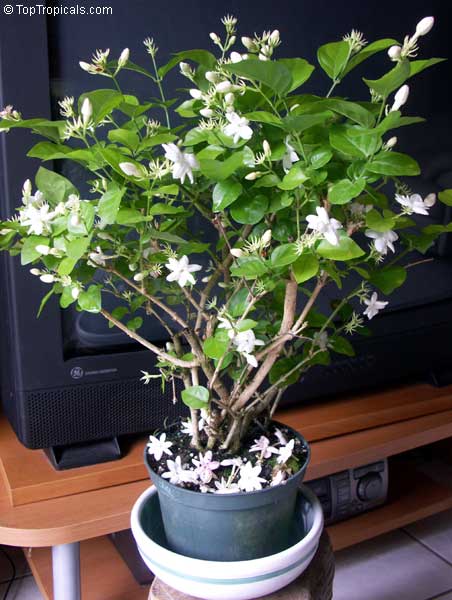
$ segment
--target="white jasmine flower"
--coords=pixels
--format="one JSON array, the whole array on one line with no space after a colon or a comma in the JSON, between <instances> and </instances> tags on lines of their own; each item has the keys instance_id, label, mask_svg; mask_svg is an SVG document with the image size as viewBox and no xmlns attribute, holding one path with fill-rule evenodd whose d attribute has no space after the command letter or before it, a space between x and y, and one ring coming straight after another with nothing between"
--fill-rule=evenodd
<instances>
[{"instance_id":1,"label":"white jasmine flower","mask_svg":"<svg viewBox=\"0 0 452 600\"><path fill-rule=\"evenodd\" d=\"M434 17L430 16L431 17L427 17L423 18L420 22L419 21L416 27L415 36L418 37L426 35L432 28L434 24Z\"/></svg>"},{"instance_id":2,"label":"white jasmine flower","mask_svg":"<svg viewBox=\"0 0 452 600\"><path fill-rule=\"evenodd\" d=\"M270 440L266 437L262 435L259 439L254 439L254 445L250 448L250 452L259 452L262 459L266 459L270 458L272 454L278 454L279 452L275 447L270 446Z\"/></svg>"},{"instance_id":3,"label":"white jasmine flower","mask_svg":"<svg viewBox=\"0 0 452 600\"><path fill-rule=\"evenodd\" d=\"M196 466L195 472L199 478L204 484L208 484L215 476L214 471L219 468L220 464L218 461L212 460L212 451L207 451L203 456L200 452L198 459L193 459L192 463Z\"/></svg>"},{"instance_id":4,"label":"white jasmine flower","mask_svg":"<svg viewBox=\"0 0 452 600\"><path fill-rule=\"evenodd\" d=\"M262 483L266 482L265 478L259 477L262 469L260 465L253 466L251 462L248 462L242 466L240 470L240 477L237 484L239 488L243 491L250 492L262 489Z\"/></svg>"},{"instance_id":5,"label":"white jasmine flower","mask_svg":"<svg viewBox=\"0 0 452 600\"><path fill-rule=\"evenodd\" d=\"M384 232L379 232L369 229L365 231L366 237L373 239L376 250L383 256L387 254L389 248L393 252L395 252L394 243L399 237L397 233L391 230Z\"/></svg>"},{"instance_id":6,"label":"white jasmine flower","mask_svg":"<svg viewBox=\"0 0 452 600\"><path fill-rule=\"evenodd\" d=\"M317 215L308 215L306 219L308 223L308 228L318 232L332 245L339 245L339 237L337 233L337 230L342 228L342 224L334 218L330 218L325 208L323 207L317 207L316 209Z\"/></svg>"},{"instance_id":7,"label":"white jasmine flower","mask_svg":"<svg viewBox=\"0 0 452 600\"><path fill-rule=\"evenodd\" d=\"M241 62L243 59L241 54L235 51L232 51L230 55L231 62L234 63Z\"/></svg>"},{"instance_id":8,"label":"white jasmine flower","mask_svg":"<svg viewBox=\"0 0 452 600\"><path fill-rule=\"evenodd\" d=\"M46 203L40 204L42 205L36 208L31 202L21 211L19 219L22 225L28 227L28 234L33 234L40 235L51 232L50 226L52 221L55 216L54 212L50 211L50 206Z\"/></svg>"},{"instance_id":9,"label":"white jasmine flower","mask_svg":"<svg viewBox=\"0 0 452 600\"><path fill-rule=\"evenodd\" d=\"M174 444L170 441L166 441L166 434L162 433L159 438L151 435L149 438L150 441L147 443L148 453L154 456L155 460L159 461L162 458L163 454L170 455L170 457L173 453L169 448Z\"/></svg>"},{"instance_id":10,"label":"white jasmine flower","mask_svg":"<svg viewBox=\"0 0 452 600\"><path fill-rule=\"evenodd\" d=\"M89 98L85 98L82 104L81 108L81 112L83 123L86 126L89 122L92 116L93 112L93 107L91 102Z\"/></svg>"},{"instance_id":11,"label":"white jasmine flower","mask_svg":"<svg viewBox=\"0 0 452 600\"><path fill-rule=\"evenodd\" d=\"M226 480L222 477L220 481L215 481L215 485L216 489L214 493L221 494L239 493L240 489L237 483L233 483Z\"/></svg>"},{"instance_id":12,"label":"white jasmine flower","mask_svg":"<svg viewBox=\"0 0 452 600\"><path fill-rule=\"evenodd\" d=\"M226 113L226 119L230 122L224 129L224 133L228 136L233 138L234 143L237 143L240 139L249 140L253 134L253 130L249 126L249 121L245 118L240 116L235 112L231 111Z\"/></svg>"},{"instance_id":13,"label":"white jasmine flower","mask_svg":"<svg viewBox=\"0 0 452 600\"><path fill-rule=\"evenodd\" d=\"M106 265L106 261L109 257L110 256L104 254L101 249L98 245L93 252L89 253L89 258L92 264L93 262L95 267L96 265L100 266L104 266Z\"/></svg>"},{"instance_id":14,"label":"white jasmine flower","mask_svg":"<svg viewBox=\"0 0 452 600\"><path fill-rule=\"evenodd\" d=\"M295 441L296 440L292 439L285 445L280 448L279 449L279 455L277 459L278 464L286 464L288 460L289 460L293 453Z\"/></svg>"},{"instance_id":15,"label":"white jasmine flower","mask_svg":"<svg viewBox=\"0 0 452 600\"><path fill-rule=\"evenodd\" d=\"M277 472L272 478L270 485L272 487L285 483L286 477L286 473L282 470L278 470Z\"/></svg>"},{"instance_id":16,"label":"white jasmine flower","mask_svg":"<svg viewBox=\"0 0 452 600\"><path fill-rule=\"evenodd\" d=\"M162 478L168 479L171 484L177 485L181 483L184 483L193 481L193 472L184 468L182 465L180 456L177 456L175 460L168 460L167 463L168 471L162 474Z\"/></svg>"},{"instance_id":17,"label":"white jasmine flower","mask_svg":"<svg viewBox=\"0 0 452 600\"><path fill-rule=\"evenodd\" d=\"M244 45L246 49L252 52L256 52L258 50L258 46L256 42L252 39L248 37L242 37L241 40L242 44Z\"/></svg>"},{"instance_id":18,"label":"white jasmine flower","mask_svg":"<svg viewBox=\"0 0 452 600\"><path fill-rule=\"evenodd\" d=\"M394 97L394 101L392 106L389 112L397 111L405 104L408 99L409 95L409 86L405 84L397 91Z\"/></svg>"},{"instance_id":19,"label":"white jasmine flower","mask_svg":"<svg viewBox=\"0 0 452 600\"><path fill-rule=\"evenodd\" d=\"M231 92L230 92L225 95L224 100L227 105L233 105L235 98L234 94Z\"/></svg>"},{"instance_id":20,"label":"white jasmine flower","mask_svg":"<svg viewBox=\"0 0 452 600\"><path fill-rule=\"evenodd\" d=\"M283 168L285 172L289 171L293 163L298 162L299 158L293 147L289 142L289 135L285 140L286 153L283 157L282 162Z\"/></svg>"},{"instance_id":21,"label":"white jasmine flower","mask_svg":"<svg viewBox=\"0 0 452 600\"><path fill-rule=\"evenodd\" d=\"M174 143L162 145L165 151L165 157L173 163L172 170L173 179L179 179L183 184L187 175L192 184L194 183L193 170L198 169L199 168L199 164L194 154L182 152Z\"/></svg>"},{"instance_id":22,"label":"white jasmine flower","mask_svg":"<svg viewBox=\"0 0 452 600\"><path fill-rule=\"evenodd\" d=\"M437 197L433 194L429 194L424 201L420 195L421 194L403 195L396 194L395 198L398 203L405 207L407 212L410 214L412 213L424 215L428 215L428 211L435 202Z\"/></svg>"},{"instance_id":23,"label":"white jasmine flower","mask_svg":"<svg viewBox=\"0 0 452 600\"><path fill-rule=\"evenodd\" d=\"M30 192L23 190L23 196L22 201L25 206L29 205L33 205L36 207L43 205L45 203L45 199L43 193L37 190L34 195L31 195L31 189ZM23 185L25 186L27 182Z\"/></svg>"},{"instance_id":24,"label":"white jasmine flower","mask_svg":"<svg viewBox=\"0 0 452 600\"><path fill-rule=\"evenodd\" d=\"M352 215L357 217L362 216L366 213L373 209L373 205L365 205L358 202L352 202L348 207Z\"/></svg>"},{"instance_id":25,"label":"white jasmine flower","mask_svg":"<svg viewBox=\"0 0 452 600\"><path fill-rule=\"evenodd\" d=\"M235 332L233 324L229 319L220 316L217 320L221 323L218 326L219 329L226 329L229 338L232 339L235 337Z\"/></svg>"},{"instance_id":26,"label":"white jasmine flower","mask_svg":"<svg viewBox=\"0 0 452 600\"><path fill-rule=\"evenodd\" d=\"M165 278L168 282L176 281L183 288L188 282L193 285L197 282L191 273L201 270L201 266L196 264L190 265L189 262L188 257L184 255L180 260L171 257L165 266L172 272Z\"/></svg>"},{"instance_id":27,"label":"white jasmine flower","mask_svg":"<svg viewBox=\"0 0 452 600\"><path fill-rule=\"evenodd\" d=\"M231 466L236 468L240 468L243 464L243 461L241 457L234 457L236 458L226 459L222 460L220 464L222 465L220 466Z\"/></svg>"},{"instance_id":28,"label":"white jasmine flower","mask_svg":"<svg viewBox=\"0 0 452 600\"><path fill-rule=\"evenodd\" d=\"M237 351L244 356L246 360L249 365L256 368L258 364L256 359L253 353L255 346L265 345L264 341L256 339L253 329L250 329L245 331L239 332L234 336L233 342L236 347Z\"/></svg>"},{"instance_id":29,"label":"white jasmine flower","mask_svg":"<svg viewBox=\"0 0 452 600\"><path fill-rule=\"evenodd\" d=\"M367 307L363 314L367 316L369 320L378 314L378 312L382 310L387 306L388 302L386 301L379 301L375 291L370 298L364 299L364 303Z\"/></svg>"},{"instance_id":30,"label":"white jasmine flower","mask_svg":"<svg viewBox=\"0 0 452 600\"><path fill-rule=\"evenodd\" d=\"M289 442L288 441L282 432L279 428L275 428L275 432L274 433L278 440L281 445L285 445Z\"/></svg>"},{"instance_id":31,"label":"white jasmine flower","mask_svg":"<svg viewBox=\"0 0 452 600\"><path fill-rule=\"evenodd\" d=\"M143 176L143 172L133 163L129 162L122 162L118 164L120 168L126 176L137 177L141 177Z\"/></svg>"}]
</instances>

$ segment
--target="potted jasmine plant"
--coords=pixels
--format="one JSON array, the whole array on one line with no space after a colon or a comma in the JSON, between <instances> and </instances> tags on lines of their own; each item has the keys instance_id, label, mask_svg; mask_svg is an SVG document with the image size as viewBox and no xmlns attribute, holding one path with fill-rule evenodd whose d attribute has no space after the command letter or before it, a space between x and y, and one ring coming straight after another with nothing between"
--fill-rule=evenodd
<instances>
[{"instance_id":1,"label":"potted jasmine plant","mask_svg":"<svg viewBox=\"0 0 452 600\"><path fill-rule=\"evenodd\" d=\"M242 38L238 51L235 17L224 17L224 35L210 34L214 51L193 50L176 54L166 65L157 66L157 48L151 38L144 41L151 69L133 63L126 48L116 60L107 51L97 51L90 62L80 62L81 68L110 85L60 102L62 120L26 119L10 106L1 111L1 130L25 127L44 137L28 154L44 161L70 160L86 169L91 195L82 199L71 181L41 166L33 184L27 179L22 190L23 203L13 218L0 224L0 244L50 287L42 305L55 294L63 308L75 303L79 310L98 314L157 356L157 372L143 372L144 385L156 377L174 388L177 399L189 408L190 417L152 434L144 458L158 492L168 544L179 554L210 560L249 560L288 548L297 490L309 460L309 447L300 434L272 420L284 391L313 365L327 365L331 354L353 355L353 335L369 333L365 324L388 305L387 296L405 282L412 250L425 253L436 237L451 227L426 225L418 215L427 215L436 200L435 193L423 198L399 178L419 175L419 166L413 158L397 151L394 130L423 120L403 114L409 93L408 80L441 59L416 60L420 39L432 29L433 17L424 18L402 42L387 38L369 43L355 30L341 40L321 46L317 54L328 92L317 95L300 93L315 67L302 58L275 58L281 39L278 31ZM363 98L354 101L336 95L341 80L377 52L387 55L387 72L378 79L364 79ZM120 77L127 69L144 75L161 98L140 99L121 90ZM176 106L164 96L164 77L177 67L188 89ZM163 348L146 339L141 329L145 319L157 319L172 341ZM327 312L317 304L327 288L336 298ZM107 295L117 299L117 306L109 312L104 301ZM439 200L452 205L451 191L441 192Z\"/></svg>"}]
</instances>

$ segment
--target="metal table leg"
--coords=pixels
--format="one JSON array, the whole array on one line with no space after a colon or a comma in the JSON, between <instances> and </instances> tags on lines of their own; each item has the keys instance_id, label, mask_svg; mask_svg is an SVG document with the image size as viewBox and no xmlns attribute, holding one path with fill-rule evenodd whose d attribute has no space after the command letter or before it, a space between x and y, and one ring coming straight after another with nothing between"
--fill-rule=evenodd
<instances>
[{"instance_id":1,"label":"metal table leg","mask_svg":"<svg viewBox=\"0 0 452 600\"><path fill-rule=\"evenodd\" d=\"M80 569L80 544L76 542L52 547L53 594L54 600L81 600Z\"/></svg>"}]
</instances>

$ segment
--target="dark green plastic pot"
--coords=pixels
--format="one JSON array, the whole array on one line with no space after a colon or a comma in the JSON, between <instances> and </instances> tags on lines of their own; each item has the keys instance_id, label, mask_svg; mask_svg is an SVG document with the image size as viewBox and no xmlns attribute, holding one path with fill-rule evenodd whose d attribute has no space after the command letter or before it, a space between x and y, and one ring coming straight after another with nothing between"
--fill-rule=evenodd
<instances>
[{"instance_id":1,"label":"dark green plastic pot","mask_svg":"<svg viewBox=\"0 0 452 600\"><path fill-rule=\"evenodd\" d=\"M310 457L310 449L303 437L293 429L288 428L294 437L298 438L307 449L306 460L300 470L281 485L253 492L230 494L209 494L184 489L168 482L153 471L149 465L147 449L145 447L145 462L152 480L157 489L166 537L169 547L175 552L194 558L215 561L239 561L256 559L282 551L291 545L294 525L294 515L298 488L303 479Z\"/></svg>"}]
</instances>

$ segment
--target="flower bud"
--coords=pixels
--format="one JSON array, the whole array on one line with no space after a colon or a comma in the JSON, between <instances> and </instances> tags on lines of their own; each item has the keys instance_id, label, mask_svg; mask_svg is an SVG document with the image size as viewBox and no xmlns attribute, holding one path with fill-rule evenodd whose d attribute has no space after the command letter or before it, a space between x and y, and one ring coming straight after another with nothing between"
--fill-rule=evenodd
<instances>
[{"instance_id":1,"label":"flower bud","mask_svg":"<svg viewBox=\"0 0 452 600\"><path fill-rule=\"evenodd\" d=\"M242 44L244 45L246 49L252 52L256 52L258 49L258 47L254 40L248 37L242 37L241 40Z\"/></svg>"},{"instance_id":2,"label":"flower bud","mask_svg":"<svg viewBox=\"0 0 452 600\"><path fill-rule=\"evenodd\" d=\"M41 271L40 270L36 268L32 268L31 270L30 268L30 273L35 276L39 276L41 275Z\"/></svg>"},{"instance_id":3,"label":"flower bud","mask_svg":"<svg viewBox=\"0 0 452 600\"><path fill-rule=\"evenodd\" d=\"M280 34L278 30L274 30L271 34L269 40L273 45L278 44L280 40Z\"/></svg>"},{"instance_id":4,"label":"flower bud","mask_svg":"<svg viewBox=\"0 0 452 600\"><path fill-rule=\"evenodd\" d=\"M260 177L260 173L258 172L249 172L245 177L245 179L249 181L253 181Z\"/></svg>"},{"instance_id":5,"label":"flower bud","mask_svg":"<svg viewBox=\"0 0 452 600\"><path fill-rule=\"evenodd\" d=\"M129 48L125 48L121 53L118 60L118 68L122 68L128 61L129 60L130 52Z\"/></svg>"},{"instance_id":6,"label":"flower bud","mask_svg":"<svg viewBox=\"0 0 452 600\"><path fill-rule=\"evenodd\" d=\"M42 244L40 244L35 247L35 250L42 255L46 255L45 256L49 254L50 250L49 246Z\"/></svg>"},{"instance_id":7,"label":"flower bud","mask_svg":"<svg viewBox=\"0 0 452 600\"><path fill-rule=\"evenodd\" d=\"M224 99L225 99L226 104L231 105L234 103L235 97L233 93L231 92L230 92L226 94Z\"/></svg>"},{"instance_id":8,"label":"flower bud","mask_svg":"<svg viewBox=\"0 0 452 600\"><path fill-rule=\"evenodd\" d=\"M80 218L78 214L76 213L75 213L71 215L70 220L70 225L74 227L76 227L80 225Z\"/></svg>"},{"instance_id":9,"label":"flower bud","mask_svg":"<svg viewBox=\"0 0 452 600\"><path fill-rule=\"evenodd\" d=\"M191 74L191 69L189 64L185 62L180 62L179 65L180 71L184 76Z\"/></svg>"},{"instance_id":10,"label":"flower bud","mask_svg":"<svg viewBox=\"0 0 452 600\"><path fill-rule=\"evenodd\" d=\"M220 73L213 71L207 71L205 74L205 78L211 83L215 84L219 82L221 80L221 76Z\"/></svg>"},{"instance_id":11,"label":"flower bud","mask_svg":"<svg viewBox=\"0 0 452 600\"><path fill-rule=\"evenodd\" d=\"M394 45L389 48L388 53L388 57L389 55L390 59L395 61L399 59L401 56L402 50L400 46Z\"/></svg>"},{"instance_id":12,"label":"flower bud","mask_svg":"<svg viewBox=\"0 0 452 600\"><path fill-rule=\"evenodd\" d=\"M212 32L209 35L209 36L214 43L218 45L221 43L221 39L220 38L216 33Z\"/></svg>"},{"instance_id":13,"label":"flower bud","mask_svg":"<svg viewBox=\"0 0 452 600\"><path fill-rule=\"evenodd\" d=\"M260 61L265 61L269 60L267 56L265 54L261 53L259 53L258 57Z\"/></svg>"},{"instance_id":14,"label":"flower bud","mask_svg":"<svg viewBox=\"0 0 452 600\"><path fill-rule=\"evenodd\" d=\"M128 162L123 162L118 164L120 168L127 176L140 177L142 176L142 173L136 165L132 163Z\"/></svg>"},{"instance_id":15,"label":"flower bud","mask_svg":"<svg viewBox=\"0 0 452 600\"><path fill-rule=\"evenodd\" d=\"M232 88L232 84L228 81L223 81L219 83L218 83L215 88L218 93L225 93L230 92Z\"/></svg>"},{"instance_id":16,"label":"flower bud","mask_svg":"<svg viewBox=\"0 0 452 600\"><path fill-rule=\"evenodd\" d=\"M190 89L189 92L193 99L201 99L203 95L201 90L194 88L195 89Z\"/></svg>"},{"instance_id":17,"label":"flower bud","mask_svg":"<svg viewBox=\"0 0 452 600\"><path fill-rule=\"evenodd\" d=\"M141 272L136 274L133 276L134 281L139 282L143 281L146 275L146 273L145 272Z\"/></svg>"},{"instance_id":18,"label":"flower bud","mask_svg":"<svg viewBox=\"0 0 452 600\"><path fill-rule=\"evenodd\" d=\"M210 118L214 115L214 111L212 109L208 108L204 108L200 110L200 114L204 117L206 118Z\"/></svg>"},{"instance_id":19,"label":"flower bud","mask_svg":"<svg viewBox=\"0 0 452 600\"><path fill-rule=\"evenodd\" d=\"M230 57L230 58L233 64L234 63L241 62L243 59L241 54L237 52L233 51L235 52L231 52Z\"/></svg>"},{"instance_id":20,"label":"flower bud","mask_svg":"<svg viewBox=\"0 0 452 600\"><path fill-rule=\"evenodd\" d=\"M85 98L82 104L81 111L82 118L83 120L83 124L86 126L90 120L92 116L93 112L93 108L91 102L89 98Z\"/></svg>"},{"instance_id":21,"label":"flower bud","mask_svg":"<svg viewBox=\"0 0 452 600\"><path fill-rule=\"evenodd\" d=\"M71 290L71 295L74 300L77 300L80 294L80 289L77 287L73 287Z\"/></svg>"},{"instance_id":22,"label":"flower bud","mask_svg":"<svg viewBox=\"0 0 452 600\"><path fill-rule=\"evenodd\" d=\"M393 136L387 141L385 145L386 149L388 149L392 148L397 144L398 138L395 136Z\"/></svg>"},{"instance_id":23,"label":"flower bud","mask_svg":"<svg viewBox=\"0 0 452 600\"><path fill-rule=\"evenodd\" d=\"M49 273L46 273L40 276L40 280L45 283L53 283L55 280L55 276Z\"/></svg>"},{"instance_id":24,"label":"flower bud","mask_svg":"<svg viewBox=\"0 0 452 600\"><path fill-rule=\"evenodd\" d=\"M129 270L132 271L136 271L137 267L137 264L133 263L132 263L128 265Z\"/></svg>"},{"instance_id":25,"label":"flower bud","mask_svg":"<svg viewBox=\"0 0 452 600\"><path fill-rule=\"evenodd\" d=\"M264 140L263 145L263 149L266 156L269 156L271 153L271 149L269 144L267 140Z\"/></svg>"},{"instance_id":26,"label":"flower bud","mask_svg":"<svg viewBox=\"0 0 452 600\"><path fill-rule=\"evenodd\" d=\"M271 229L269 229L265 231L261 238L263 243L266 247L269 243L270 244L272 237L272 233Z\"/></svg>"},{"instance_id":27,"label":"flower bud","mask_svg":"<svg viewBox=\"0 0 452 600\"><path fill-rule=\"evenodd\" d=\"M236 40L236 36L234 35L230 38L228 46L230 47L235 44Z\"/></svg>"},{"instance_id":28,"label":"flower bud","mask_svg":"<svg viewBox=\"0 0 452 600\"><path fill-rule=\"evenodd\" d=\"M89 63L82 61L80 61L79 64L80 68L87 72L91 72L92 71L92 67Z\"/></svg>"},{"instance_id":29,"label":"flower bud","mask_svg":"<svg viewBox=\"0 0 452 600\"><path fill-rule=\"evenodd\" d=\"M436 201L436 195L435 193L431 193L427 195L424 200L424 205L429 208L433 207L435 205Z\"/></svg>"},{"instance_id":30,"label":"flower bud","mask_svg":"<svg viewBox=\"0 0 452 600\"><path fill-rule=\"evenodd\" d=\"M434 17L430 16L431 17L426 17L424 18L417 24L415 33L416 37L423 36L427 34L432 28L434 24Z\"/></svg>"},{"instance_id":31,"label":"flower bud","mask_svg":"<svg viewBox=\"0 0 452 600\"><path fill-rule=\"evenodd\" d=\"M24 197L28 198L31 195L32 191L32 184L29 178L24 182L22 192Z\"/></svg>"},{"instance_id":32,"label":"flower bud","mask_svg":"<svg viewBox=\"0 0 452 600\"><path fill-rule=\"evenodd\" d=\"M239 258L243 256L244 254L243 250L236 248L232 248L230 251L231 255L235 257L235 258Z\"/></svg>"},{"instance_id":33,"label":"flower bud","mask_svg":"<svg viewBox=\"0 0 452 600\"><path fill-rule=\"evenodd\" d=\"M409 86L405 84L397 91L394 97L394 102L392 107L389 112L391 112L399 110L401 106L403 106L406 102L408 98L409 94Z\"/></svg>"}]
</instances>

